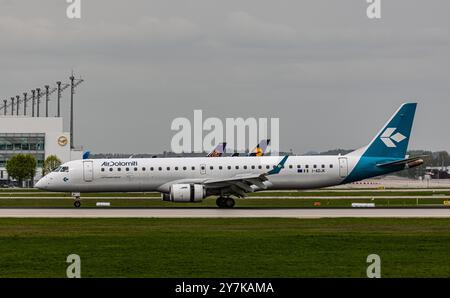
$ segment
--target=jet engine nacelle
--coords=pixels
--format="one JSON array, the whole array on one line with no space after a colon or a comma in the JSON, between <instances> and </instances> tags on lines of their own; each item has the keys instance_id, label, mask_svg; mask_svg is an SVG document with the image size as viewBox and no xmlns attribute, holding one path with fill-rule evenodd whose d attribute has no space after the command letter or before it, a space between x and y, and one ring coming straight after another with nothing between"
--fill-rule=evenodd
<instances>
[{"instance_id":1,"label":"jet engine nacelle","mask_svg":"<svg viewBox=\"0 0 450 298\"><path fill-rule=\"evenodd\" d=\"M163 195L163 200L167 201L178 202L201 202L206 196L206 191L203 185L197 184L175 184L171 186L169 195Z\"/></svg>"}]
</instances>

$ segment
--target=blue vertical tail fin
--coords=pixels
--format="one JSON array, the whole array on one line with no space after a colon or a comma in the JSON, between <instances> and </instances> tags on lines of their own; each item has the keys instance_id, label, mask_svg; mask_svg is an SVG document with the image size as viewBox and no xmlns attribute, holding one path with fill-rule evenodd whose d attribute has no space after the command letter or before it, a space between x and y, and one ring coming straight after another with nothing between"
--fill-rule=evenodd
<instances>
[{"instance_id":1,"label":"blue vertical tail fin","mask_svg":"<svg viewBox=\"0 0 450 298\"><path fill-rule=\"evenodd\" d=\"M366 157L375 157L398 158L404 158L406 154L416 109L418 103L405 103L397 110L367 147L362 155Z\"/></svg>"}]
</instances>

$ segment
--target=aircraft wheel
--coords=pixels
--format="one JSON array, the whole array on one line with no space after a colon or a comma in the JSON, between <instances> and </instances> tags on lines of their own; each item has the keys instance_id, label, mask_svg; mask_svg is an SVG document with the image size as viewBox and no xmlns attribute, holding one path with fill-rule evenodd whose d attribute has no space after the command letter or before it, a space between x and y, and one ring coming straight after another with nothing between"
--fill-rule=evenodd
<instances>
[{"instance_id":1,"label":"aircraft wheel","mask_svg":"<svg viewBox=\"0 0 450 298\"><path fill-rule=\"evenodd\" d=\"M225 208L233 208L235 205L235 200L231 198L228 197L227 199L226 197L223 204Z\"/></svg>"},{"instance_id":2,"label":"aircraft wheel","mask_svg":"<svg viewBox=\"0 0 450 298\"><path fill-rule=\"evenodd\" d=\"M78 208L81 206L81 202L78 200L77 199L74 203L74 205L77 209Z\"/></svg>"},{"instance_id":3,"label":"aircraft wheel","mask_svg":"<svg viewBox=\"0 0 450 298\"><path fill-rule=\"evenodd\" d=\"M225 207L224 204L225 198L223 197L218 197L216 200L216 204L219 208L223 208Z\"/></svg>"}]
</instances>

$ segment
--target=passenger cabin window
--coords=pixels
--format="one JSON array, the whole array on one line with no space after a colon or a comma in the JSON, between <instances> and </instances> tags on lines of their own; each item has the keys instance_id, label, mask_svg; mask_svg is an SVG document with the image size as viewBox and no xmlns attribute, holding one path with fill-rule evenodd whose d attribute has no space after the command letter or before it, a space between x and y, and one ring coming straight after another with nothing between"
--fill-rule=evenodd
<instances>
[{"instance_id":1,"label":"passenger cabin window","mask_svg":"<svg viewBox=\"0 0 450 298\"><path fill-rule=\"evenodd\" d=\"M128 167L124 170L129 171L129 168Z\"/></svg>"},{"instance_id":2,"label":"passenger cabin window","mask_svg":"<svg viewBox=\"0 0 450 298\"><path fill-rule=\"evenodd\" d=\"M255 166L253 165L250 167L253 169L255 169Z\"/></svg>"},{"instance_id":3,"label":"passenger cabin window","mask_svg":"<svg viewBox=\"0 0 450 298\"><path fill-rule=\"evenodd\" d=\"M109 168L109 171L112 172L113 170L113 168Z\"/></svg>"},{"instance_id":4,"label":"passenger cabin window","mask_svg":"<svg viewBox=\"0 0 450 298\"><path fill-rule=\"evenodd\" d=\"M150 171L154 171L154 168L152 167L150 167Z\"/></svg>"},{"instance_id":5,"label":"passenger cabin window","mask_svg":"<svg viewBox=\"0 0 450 298\"><path fill-rule=\"evenodd\" d=\"M322 164L321 166L323 170L325 167L326 166Z\"/></svg>"},{"instance_id":6,"label":"passenger cabin window","mask_svg":"<svg viewBox=\"0 0 450 298\"><path fill-rule=\"evenodd\" d=\"M134 171L137 171L139 169L136 167L135 166Z\"/></svg>"},{"instance_id":7,"label":"passenger cabin window","mask_svg":"<svg viewBox=\"0 0 450 298\"><path fill-rule=\"evenodd\" d=\"M227 170L231 170L231 166L226 167L229 169Z\"/></svg>"},{"instance_id":8,"label":"passenger cabin window","mask_svg":"<svg viewBox=\"0 0 450 298\"><path fill-rule=\"evenodd\" d=\"M121 171L121 168L117 168L117 171Z\"/></svg>"},{"instance_id":9,"label":"passenger cabin window","mask_svg":"<svg viewBox=\"0 0 450 298\"><path fill-rule=\"evenodd\" d=\"M236 169L239 169L239 166L235 166Z\"/></svg>"},{"instance_id":10,"label":"passenger cabin window","mask_svg":"<svg viewBox=\"0 0 450 298\"><path fill-rule=\"evenodd\" d=\"M186 168L184 165L183 170L187 170L187 166Z\"/></svg>"},{"instance_id":11,"label":"passenger cabin window","mask_svg":"<svg viewBox=\"0 0 450 298\"><path fill-rule=\"evenodd\" d=\"M330 164L329 167L332 168L333 168L333 164Z\"/></svg>"},{"instance_id":12,"label":"passenger cabin window","mask_svg":"<svg viewBox=\"0 0 450 298\"><path fill-rule=\"evenodd\" d=\"M289 168L292 169L293 167L293 165L289 165Z\"/></svg>"},{"instance_id":13,"label":"passenger cabin window","mask_svg":"<svg viewBox=\"0 0 450 298\"><path fill-rule=\"evenodd\" d=\"M262 169L262 166L260 165L259 164L258 169Z\"/></svg>"},{"instance_id":14,"label":"passenger cabin window","mask_svg":"<svg viewBox=\"0 0 450 298\"><path fill-rule=\"evenodd\" d=\"M219 170L222 170L224 168L221 166L219 166Z\"/></svg>"},{"instance_id":15,"label":"passenger cabin window","mask_svg":"<svg viewBox=\"0 0 450 298\"><path fill-rule=\"evenodd\" d=\"M142 171L145 171L147 169L144 167L142 167Z\"/></svg>"},{"instance_id":16,"label":"passenger cabin window","mask_svg":"<svg viewBox=\"0 0 450 298\"><path fill-rule=\"evenodd\" d=\"M175 170L178 171L180 169L177 167L175 167Z\"/></svg>"},{"instance_id":17,"label":"passenger cabin window","mask_svg":"<svg viewBox=\"0 0 450 298\"><path fill-rule=\"evenodd\" d=\"M210 166L210 170L213 170L215 168L212 166Z\"/></svg>"},{"instance_id":18,"label":"passenger cabin window","mask_svg":"<svg viewBox=\"0 0 450 298\"><path fill-rule=\"evenodd\" d=\"M247 166L243 166L244 169L247 169Z\"/></svg>"},{"instance_id":19,"label":"passenger cabin window","mask_svg":"<svg viewBox=\"0 0 450 298\"><path fill-rule=\"evenodd\" d=\"M313 167L314 169L317 168L317 165L314 164Z\"/></svg>"},{"instance_id":20,"label":"passenger cabin window","mask_svg":"<svg viewBox=\"0 0 450 298\"><path fill-rule=\"evenodd\" d=\"M106 170L103 168L101 168L101 171L104 172Z\"/></svg>"},{"instance_id":21,"label":"passenger cabin window","mask_svg":"<svg viewBox=\"0 0 450 298\"><path fill-rule=\"evenodd\" d=\"M170 167L165 168L168 170L166 171L170 171Z\"/></svg>"},{"instance_id":22,"label":"passenger cabin window","mask_svg":"<svg viewBox=\"0 0 450 298\"><path fill-rule=\"evenodd\" d=\"M161 171L162 171L162 167L158 167L158 170Z\"/></svg>"},{"instance_id":23,"label":"passenger cabin window","mask_svg":"<svg viewBox=\"0 0 450 298\"><path fill-rule=\"evenodd\" d=\"M195 170L195 166L191 166L193 167L190 169Z\"/></svg>"}]
</instances>

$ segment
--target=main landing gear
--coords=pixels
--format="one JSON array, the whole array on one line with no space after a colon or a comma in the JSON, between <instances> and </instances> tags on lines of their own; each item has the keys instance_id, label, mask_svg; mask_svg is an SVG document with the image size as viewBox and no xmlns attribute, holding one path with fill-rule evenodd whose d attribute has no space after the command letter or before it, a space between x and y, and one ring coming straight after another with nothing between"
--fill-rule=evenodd
<instances>
[{"instance_id":1,"label":"main landing gear","mask_svg":"<svg viewBox=\"0 0 450 298\"><path fill-rule=\"evenodd\" d=\"M233 198L227 197L218 197L216 201L216 205L220 208L233 208L235 204L235 200Z\"/></svg>"}]
</instances>

